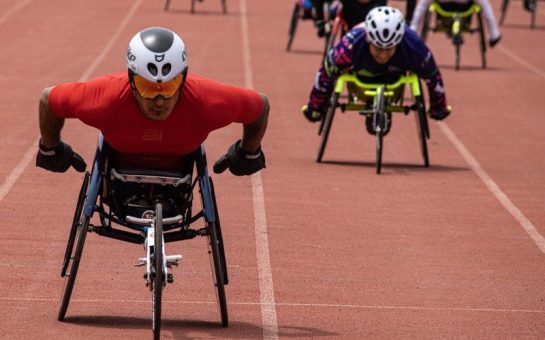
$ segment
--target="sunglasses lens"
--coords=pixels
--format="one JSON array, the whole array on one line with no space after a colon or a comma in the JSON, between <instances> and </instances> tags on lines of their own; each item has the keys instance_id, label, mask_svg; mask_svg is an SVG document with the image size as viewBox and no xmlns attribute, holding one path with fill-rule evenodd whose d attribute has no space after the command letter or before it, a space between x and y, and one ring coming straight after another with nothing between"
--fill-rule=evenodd
<instances>
[{"instance_id":1,"label":"sunglasses lens","mask_svg":"<svg viewBox=\"0 0 545 340\"><path fill-rule=\"evenodd\" d=\"M183 78L182 74L180 74L168 82L157 83L149 81L140 76L136 75L134 77L134 82L137 92L144 98L148 99L152 99L158 96L161 96L167 99L175 95L179 88Z\"/></svg>"}]
</instances>

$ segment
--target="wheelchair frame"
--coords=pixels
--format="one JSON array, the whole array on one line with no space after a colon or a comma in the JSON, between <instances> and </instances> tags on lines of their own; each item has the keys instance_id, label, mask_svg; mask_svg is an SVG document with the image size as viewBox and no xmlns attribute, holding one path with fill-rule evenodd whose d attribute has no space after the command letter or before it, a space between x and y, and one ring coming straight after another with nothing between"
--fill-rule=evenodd
<instances>
[{"instance_id":1,"label":"wheelchair frame","mask_svg":"<svg viewBox=\"0 0 545 340\"><path fill-rule=\"evenodd\" d=\"M222 9L222 13L225 14L227 14L227 9L226 0L221 0ZM194 14L195 12L195 3L200 0L191 0L191 2L190 13ZM166 0L164 8L165 11L167 11L171 8L170 7L171 0Z\"/></svg>"},{"instance_id":2,"label":"wheelchair frame","mask_svg":"<svg viewBox=\"0 0 545 340\"><path fill-rule=\"evenodd\" d=\"M365 83L359 80L355 73L345 73L340 75L335 84L334 89L329 99L325 115L321 121L318 134L322 137L316 161L321 163L327 143L336 109L340 108L342 112L349 111L358 111L360 115L372 117L376 138L377 147L376 172L380 175L382 164L383 144L384 132L387 126L391 113L402 113L406 115L411 111L416 111L416 122L422 155L425 167L429 167L429 161L427 141L430 137L425 105L419 79L415 74L411 73L402 76L394 83L377 84ZM367 103L358 103L358 98L349 88L350 83L363 91L366 96L372 97L373 101L371 105ZM415 103L409 106L403 104L403 99L405 84L410 87ZM340 102L341 94L346 87L348 92L347 102ZM399 91L399 98L394 98L395 91Z\"/></svg>"},{"instance_id":3,"label":"wheelchair frame","mask_svg":"<svg viewBox=\"0 0 545 340\"><path fill-rule=\"evenodd\" d=\"M425 16L422 32L422 40L426 41L427 35L430 28L431 13L436 13L435 20L435 26L430 29L434 32L446 32L450 37L455 47L455 69L459 71L460 67L461 46L463 42L462 34L465 32L472 34L479 31L479 43L481 54L482 69L486 69L486 43L482 15L480 6L474 3L466 10L462 12L456 11L445 11L438 2L432 2ZM475 13L478 23L476 28L470 28L470 18ZM439 24L440 18L452 20L452 24L449 26Z\"/></svg>"},{"instance_id":4,"label":"wheelchair frame","mask_svg":"<svg viewBox=\"0 0 545 340\"><path fill-rule=\"evenodd\" d=\"M91 173L86 172L80 191L60 275L65 279L58 320L63 321L67 311L81 258L87 232L94 232L98 235L145 246L147 256L139 259L137 266L146 266L145 279L146 286L152 291L152 300L153 312L152 319L154 338L159 340L160 332L161 300L162 290L167 284L173 282L173 275L167 271L173 265L178 265L182 255L165 255L164 243L204 236L208 238L208 252L211 258L213 279L217 293L221 324L226 328L228 324L228 312L224 285L229 284L220 222L212 179L208 174L204 145L189 156L192 173L184 176L153 172L147 173L133 173L109 167L109 147L100 133ZM119 181L125 183L145 184L161 186L172 186L187 185L188 194L181 214L174 216L163 218L163 205L156 199L154 211L146 210L141 217L128 215L123 219L112 211L113 190L108 181ZM202 209L197 214L192 214L193 193L198 183ZM204 218L205 226L197 229L190 227L197 221ZM91 218L98 213L99 223L91 224ZM113 227L111 222L131 231ZM197 172L193 181L192 172Z\"/></svg>"}]
</instances>

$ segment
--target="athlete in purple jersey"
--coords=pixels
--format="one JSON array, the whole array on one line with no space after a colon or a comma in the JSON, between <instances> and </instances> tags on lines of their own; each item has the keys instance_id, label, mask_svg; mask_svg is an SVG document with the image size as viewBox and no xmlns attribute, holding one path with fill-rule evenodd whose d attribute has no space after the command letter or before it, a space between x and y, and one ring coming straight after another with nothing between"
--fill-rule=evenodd
<instances>
[{"instance_id":1,"label":"athlete in purple jersey","mask_svg":"<svg viewBox=\"0 0 545 340\"><path fill-rule=\"evenodd\" d=\"M345 72L355 72L365 83L390 83L394 82L408 71L416 73L427 85L430 97L430 107L429 114L431 118L438 120L446 118L451 111L447 104L442 78L436 65L432 54L415 32L406 27L402 13L396 8L385 6L372 9L366 18L365 25L359 25L355 27L345 35L336 47L329 52L322 66L316 75L308 105L304 106L302 110L306 118L312 122L319 121L326 107L327 100L339 75Z\"/></svg>"}]
</instances>

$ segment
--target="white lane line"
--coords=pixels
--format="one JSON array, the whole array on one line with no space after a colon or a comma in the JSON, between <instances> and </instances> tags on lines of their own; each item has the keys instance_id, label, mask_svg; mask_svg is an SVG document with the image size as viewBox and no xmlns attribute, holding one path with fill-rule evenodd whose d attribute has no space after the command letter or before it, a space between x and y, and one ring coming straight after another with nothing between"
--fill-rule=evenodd
<instances>
[{"instance_id":1,"label":"white lane line","mask_svg":"<svg viewBox=\"0 0 545 340\"><path fill-rule=\"evenodd\" d=\"M277 303L276 306L289 307L331 308L358 309L387 310L404 310L427 311L450 311L473 312L519 313L528 313L545 314L545 310L531 309L488 308L450 307L433 307L411 306L365 305L343 304L330 304L320 303L316 304L308 303ZM136 300L132 299L128 300L120 299L71 299L71 302L78 303L132 304L149 304L149 300ZM48 298L9 298L3 297L0 301L18 301L41 302L58 302L58 299ZM162 303L171 304L187 304L210 305L216 305L217 301L191 301L169 300L163 300ZM235 302L229 301L228 305L247 306L263 305L257 302Z\"/></svg>"},{"instance_id":2,"label":"white lane line","mask_svg":"<svg viewBox=\"0 0 545 340\"><path fill-rule=\"evenodd\" d=\"M484 170L475 158L444 122L437 122L437 124L463 157L477 175L486 186L494 195L503 206L519 223L526 232L534 241L539 249L545 254L545 239L537 230L531 222L512 202L496 183Z\"/></svg>"},{"instance_id":3,"label":"white lane line","mask_svg":"<svg viewBox=\"0 0 545 340\"><path fill-rule=\"evenodd\" d=\"M541 77L541 78L545 79L545 72L537 67L529 63L512 52L512 51L505 47L499 44L498 49L498 50L510 58L529 70L534 73L535 73Z\"/></svg>"},{"instance_id":4,"label":"white lane line","mask_svg":"<svg viewBox=\"0 0 545 340\"><path fill-rule=\"evenodd\" d=\"M38 145L39 139L38 137L27 150L20 161L0 186L0 203L7 194L8 194L10 190L20 176L26 168L30 162L34 159Z\"/></svg>"},{"instance_id":5,"label":"white lane line","mask_svg":"<svg viewBox=\"0 0 545 340\"><path fill-rule=\"evenodd\" d=\"M0 203L11 189L22 173L26 168L36 153L39 140L39 136L26 151L22 159L4 181L0 187ZM133 5L117 29L99 55L95 59L93 63L87 68L79 79L79 81L85 81L92 73L109 52L114 43L134 13L141 4L143 0L138 0Z\"/></svg>"},{"instance_id":6,"label":"white lane line","mask_svg":"<svg viewBox=\"0 0 545 340\"><path fill-rule=\"evenodd\" d=\"M13 7L9 10L4 13L0 18L0 25L4 23L10 16L34 0L24 0L26 1L19 2Z\"/></svg>"},{"instance_id":7,"label":"white lane line","mask_svg":"<svg viewBox=\"0 0 545 340\"><path fill-rule=\"evenodd\" d=\"M274 293L274 287L270 259L267 227L262 178L260 173L252 174L253 200L255 226L256 248L257 260L261 298L260 296L263 331L263 338L273 340L278 339L278 329L275 302ZM242 42L244 73L244 84L246 87L253 88L253 75L251 67L247 14L247 7L246 0L240 0Z\"/></svg>"}]
</instances>

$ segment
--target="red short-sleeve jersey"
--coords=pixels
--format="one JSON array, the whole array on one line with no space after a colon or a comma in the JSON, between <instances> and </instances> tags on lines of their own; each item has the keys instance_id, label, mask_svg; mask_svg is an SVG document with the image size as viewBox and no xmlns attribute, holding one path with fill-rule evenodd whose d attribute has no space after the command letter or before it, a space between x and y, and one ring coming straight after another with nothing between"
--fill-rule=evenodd
<instances>
[{"instance_id":1,"label":"red short-sleeve jersey","mask_svg":"<svg viewBox=\"0 0 545 340\"><path fill-rule=\"evenodd\" d=\"M145 118L139 110L131 89L127 73L122 72L93 79L87 82L67 83L55 86L49 95L49 106L56 116L66 118L78 118L83 122L100 130L108 143L119 152L129 154L172 156L186 155L204 142L210 132L234 122L248 123L256 119L262 108L263 103L259 93L253 90L227 85L195 75L188 75L179 100L170 116L165 121L156 121Z\"/></svg>"}]
</instances>

